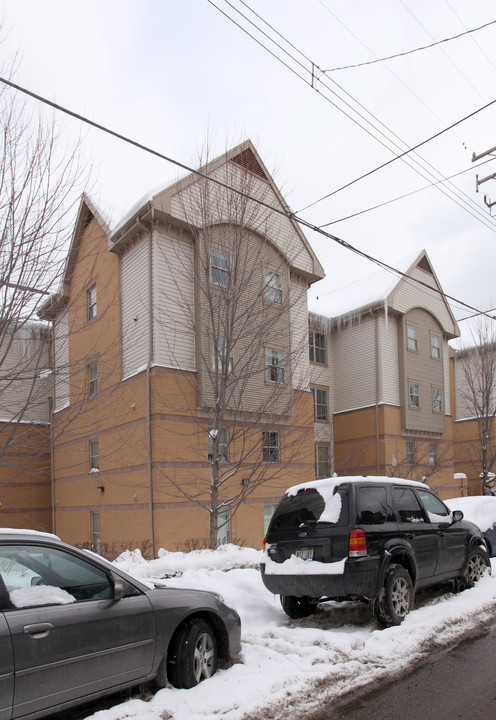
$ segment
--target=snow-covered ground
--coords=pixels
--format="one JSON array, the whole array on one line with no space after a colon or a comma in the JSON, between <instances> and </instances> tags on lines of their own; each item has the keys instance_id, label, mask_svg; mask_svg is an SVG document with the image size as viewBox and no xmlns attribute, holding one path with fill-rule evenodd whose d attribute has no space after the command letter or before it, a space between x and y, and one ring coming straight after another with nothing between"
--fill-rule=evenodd
<instances>
[{"instance_id":1,"label":"snow-covered ground","mask_svg":"<svg viewBox=\"0 0 496 720\"><path fill-rule=\"evenodd\" d=\"M381 630L367 606L358 603L322 604L313 616L302 620L289 620L280 607L279 601L264 588L257 568L263 554L259 551L228 545L216 551L195 551L187 554L161 552L158 559L146 563L138 551L125 553L115 561L120 568L142 580L164 579L169 586L208 589L221 594L226 602L239 612L242 622L243 653L241 662L226 670L221 670L211 679L190 690L164 689L148 701L133 699L107 710L101 710L90 716L94 720L226 720L283 718L313 709L325 698L331 699L374 680L392 677L437 648L451 644L496 617L496 564L492 576L483 577L474 588L457 594L437 590L418 595L416 609L409 614L401 626Z\"/></svg>"}]
</instances>

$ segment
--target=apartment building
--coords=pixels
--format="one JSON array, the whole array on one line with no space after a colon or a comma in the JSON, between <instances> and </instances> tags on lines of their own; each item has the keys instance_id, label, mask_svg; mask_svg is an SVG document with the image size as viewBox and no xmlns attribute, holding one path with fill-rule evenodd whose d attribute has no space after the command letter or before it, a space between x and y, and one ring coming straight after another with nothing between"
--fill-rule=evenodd
<instances>
[{"instance_id":1,"label":"apartment building","mask_svg":"<svg viewBox=\"0 0 496 720\"><path fill-rule=\"evenodd\" d=\"M55 370L53 428L54 530L68 542L85 543L94 548L141 546L148 551L193 547L209 535L211 512L217 513L218 539L260 545L266 520L287 485L314 477L313 411L307 343L307 288L325 274L298 225L286 216L286 204L253 145L248 141L169 187L154 191L133 207L112 232L88 198L83 198L71 243L62 291L45 306L44 317L53 321Z\"/></svg>"},{"instance_id":2,"label":"apartment building","mask_svg":"<svg viewBox=\"0 0 496 720\"><path fill-rule=\"evenodd\" d=\"M427 254L423 252L393 265L405 274L399 277L382 269L343 288L327 294L320 294L318 285L311 290L309 321L310 351L310 380L315 399L315 421L314 430L317 476L324 476L332 471L342 474L391 474L420 480L428 478L429 484L442 498L454 494L453 424L450 391L451 385L448 341L458 336L458 328Z\"/></svg>"}]
</instances>

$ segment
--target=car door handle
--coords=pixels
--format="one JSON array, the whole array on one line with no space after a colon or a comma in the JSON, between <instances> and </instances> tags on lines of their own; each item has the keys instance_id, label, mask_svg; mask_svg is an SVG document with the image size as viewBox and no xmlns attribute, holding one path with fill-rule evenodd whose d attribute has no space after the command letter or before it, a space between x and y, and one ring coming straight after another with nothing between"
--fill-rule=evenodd
<instances>
[{"instance_id":1,"label":"car door handle","mask_svg":"<svg viewBox=\"0 0 496 720\"><path fill-rule=\"evenodd\" d=\"M411 540L412 538L413 540L415 536L414 533L406 533L405 536L405 538Z\"/></svg>"},{"instance_id":2,"label":"car door handle","mask_svg":"<svg viewBox=\"0 0 496 720\"><path fill-rule=\"evenodd\" d=\"M24 634L28 634L37 639L47 637L49 633L54 627L51 623L37 623L24 626L23 629Z\"/></svg>"}]
</instances>

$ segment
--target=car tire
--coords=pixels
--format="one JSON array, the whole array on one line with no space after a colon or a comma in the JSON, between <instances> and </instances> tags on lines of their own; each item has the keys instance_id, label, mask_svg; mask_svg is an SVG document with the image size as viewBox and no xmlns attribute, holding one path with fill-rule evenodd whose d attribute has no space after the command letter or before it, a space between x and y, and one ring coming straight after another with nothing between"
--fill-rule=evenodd
<instances>
[{"instance_id":1,"label":"car tire","mask_svg":"<svg viewBox=\"0 0 496 720\"><path fill-rule=\"evenodd\" d=\"M281 604L284 611L290 618L295 619L303 618L309 616L315 612L318 603L315 601L305 597L289 596L280 596Z\"/></svg>"},{"instance_id":2,"label":"car tire","mask_svg":"<svg viewBox=\"0 0 496 720\"><path fill-rule=\"evenodd\" d=\"M215 674L218 666L218 660L217 639L210 625L202 620L197 619L184 626L174 640L172 651L169 655L167 673L170 683L177 688L191 688Z\"/></svg>"},{"instance_id":3,"label":"car tire","mask_svg":"<svg viewBox=\"0 0 496 720\"><path fill-rule=\"evenodd\" d=\"M413 609L414 601L414 592L413 583L409 573L405 568L399 565L395 565L390 567L386 574L384 585L379 596L376 600L374 606L374 611L377 619L382 626L387 627L401 624L407 614Z\"/></svg>"},{"instance_id":4,"label":"car tire","mask_svg":"<svg viewBox=\"0 0 496 720\"><path fill-rule=\"evenodd\" d=\"M487 569L490 571L490 560L486 551L482 548L478 546L472 548L469 553L463 573L462 577L458 580L458 589L461 590L473 587Z\"/></svg>"}]
</instances>

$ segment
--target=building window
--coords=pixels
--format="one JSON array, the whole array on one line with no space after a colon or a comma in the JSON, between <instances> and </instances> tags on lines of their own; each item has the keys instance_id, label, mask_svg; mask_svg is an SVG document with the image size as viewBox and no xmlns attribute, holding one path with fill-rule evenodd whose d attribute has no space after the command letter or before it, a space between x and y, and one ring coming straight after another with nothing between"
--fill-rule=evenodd
<instances>
[{"instance_id":1,"label":"building window","mask_svg":"<svg viewBox=\"0 0 496 720\"><path fill-rule=\"evenodd\" d=\"M406 441L406 459L405 461L407 465L413 465L415 460L415 448L414 441Z\"/></svg>"},{"instance_id":2,"label":"building window","mask_svg":"<svg viewBox=\"0 0 496 720\"><path fill-rule=\"evenodd\" d=\"M227 287L229 283L229 254L225 252L216 249L212 249L210 253L210 279L211 283L224 287Z\"/></svg>"},{"instance_id":3,"label":"building window","mask_svg":"<svg viewBox=\"0 0 496 720\"><path fill-rule=\"evenodd\" d=\"M431 357L437 359L441 359L441 339L439 335L431 333Z\"/></svg>"},{"instance_id":4,"label":"building window","mask_svg":"<svg viewBox=\"0 0 496 720\"><path fill-rule=\"evenodd\" d=\"M97 302L96 289L96 285L93 285L87 292L87 305L88 321L93 319L97 314Z\"/></svg>"},{"instance_id":5,"label":"building window","mask_svg":"<svg viewBox=\"0 0 496 720\"><path fill-rule=\"evenodd\" d=\"M326 364L326 336L322 333L310 330L309 333L309 358L311 362L322 364Z\"/></svg>"},{"instance_id":6,"label":"building window","mask_svg":"<svg viewBox=\"0 0 496 720\"><path fill-rule=\"evenodd\" d=\"M433 412L442 412L442 396L441 389L434 387L432 390L432 394Z\"/></svg>"},{"instance_id":7,"label":"building window","mask_svg":"<svg viewBox=\"0 0 496 720\"><path fill-rule=\"evenodd\" d=\"M311 388L313 396L314 402L314 416L315 420L320 421L326 421L329 419L328 406L328 391L325 389L319 388Z\"/></svg>"},{"instance_id":8,"label":"building window","mask_svg":"<svg viewBox=\"0 0 496 720\"><path fill-rule=\"evenodd\" d=\"M100 511L90 512L91 520L91 549L97 553L101 553L101 534L100 515Z\"/></svg>"},{"instance_id":9,"label":"building window","mask_svg":"<svg viewBox=\"0 0 496 720\"><path fill-rule=\"evenodd\" d=\"M315 456L316 478L326 478L330 476L329 451L329 445L316 445L315 450Z\"/></svg>"},{"instance_id":10,"label":"building window","mask_svg":"<svg viewBox=\"0 0 496 720\"><path fill-rule=\"evenodd\" d=\"M97 362L95 362L88 366L88 381L89 395L92 396L97 394L98 390Z\"/></svg>"},{"instance_id":11,"label":"building window","mask_svg":"<svg viewBox=\"0 0 496 720\"><path fill-rule=\"evenodd\" d=\"M279 273L265 268L264 273L264 295L266 300L273 303L282 304L282 275Z\"/></svg>"},{"instance_id":12,"label":"building window","mask_svg":"<svg viewBox=\"0 0 496 720\"><path fill-rule=\"evenodd\" d=\"M266 378L268 382L284 383L284 353L283 351L270 348L266 348Z\"/></svg>"},{"instance_id":13,"label":"building window","mask_svg":"<svg viewBox=\"0 0 496 720\"><path fill-rule=\"evenodd\" d=\"M433 466L437 465L437 447L436 443L429 443L429 466Z\"/></svg>"},{"instance_id":14,"label":"building window","mask_svg":"<svg viewBox=\"0 0 496 720\"><path fill-rule=\"evenodd\" d=\"M229 510L219 510L217 517L217 546L218 546L230 543L230 514Z\"/></svg>"},{"instance_id":15,"label":"building window","mask_svg":"<svg viewBox=\"0 0 496 720\"><path fill-rule=\"evenodd\" d=\"M409 401L410 407L415 408L420 408L419 395L419 387L418 383L414 382L409 382Z\"/></svg>"},{"instance_id":16,"label":"building window","mask_svg":"<svg viewBox=\"0 0 496 720\"><path fill-rule=\"evenodd\" d=\"M278 463L280 460L279 435L278 431L264 431L262 434L262 453L263 461L266 462Z\"/></svg>"},{"instance_id":17,"label":"building window","mask_svg":"<svg viewBox=\"0 0 496 720\"><path fill-rule=\"evenodd\" d=\"M233 370L233 362L234 354L232 344L229 353L229 358L225 357L226 353L227 343L224 337L219 336L216 341L212 341L212 368L214 372L223 372L224 366L224 362L228 362L227 372L230 374Z\"/></svg>"},{"instance_id":18,"label":"building window","mask_svg":"<svg viewBox=\"0 0 496 720\"><path fill-rule=\"evenodd\" d=\"M264 505L264 538L267 532L270 521L275 511L278 506L277 503L269 503Z\"/></svg>"},{"instance_id":19,"label":"building window","mask_svg":"<svg viewBox=\"0 0 496 720\"><path fill-rule=\"evenodd\" d=\"M228 433L227 428L222 428L219 433L218 456L220 461L228 462ZM209 462L213 462L213 449L216 430L209 428L208 433L208 458Z\"/></svg>"},{"instance_id":20,"label":"building window","mask_svg":"<svg viewBox=\"0 0 496 720\"><path fill-rule=\"evenodd\" d=\"M94 472L99 471L99 444L98 440L94 440L89 442L89 462L90 472Z\"/></svg>"},{"instance_id":21,"label":"building window","mask_svg":"<svg viewBox=\"0 0 496 720\"><path fill-rule=\"evenodd\" d=\"M414 351L418 351L418 332L417 327L413 325L407 324L407 344L408 350Z\"/></svg>"}]
</instances>

